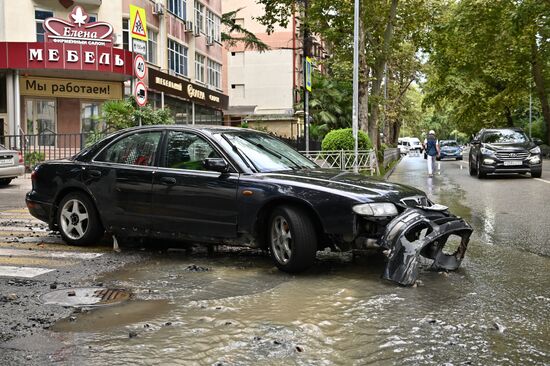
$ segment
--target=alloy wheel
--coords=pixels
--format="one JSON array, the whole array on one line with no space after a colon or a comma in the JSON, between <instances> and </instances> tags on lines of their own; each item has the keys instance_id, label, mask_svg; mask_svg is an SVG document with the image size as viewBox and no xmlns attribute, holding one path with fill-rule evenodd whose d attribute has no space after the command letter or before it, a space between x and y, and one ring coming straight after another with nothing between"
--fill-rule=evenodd
<instances>
[{"instance_id":1,"label":"alloy wheel","mask_svg":"<svg viewBox=\"0 0 550 366\"><path fill-rule=\"evenodd\" d=\"M89 214L84 204L80 201L76 199L71 199L65 203L61 210L61 227L63 231L70 239L77 240L82 238L85 234L89 224Z\"/></svg>"},{"instance_id":2,"label":"alloy wheel","mask_svg":"<svg viewBox=\"0 0 550 366\"><path fill-rule=\"evenodd\" d=\"M271 247L274 255L277 261L282 264L285 264L289 262L292 256L292 236L290 231L290 227L288 223L284 217L280 216L276 216L273 220L271 231Z\"/></svg>"}]
</instances>

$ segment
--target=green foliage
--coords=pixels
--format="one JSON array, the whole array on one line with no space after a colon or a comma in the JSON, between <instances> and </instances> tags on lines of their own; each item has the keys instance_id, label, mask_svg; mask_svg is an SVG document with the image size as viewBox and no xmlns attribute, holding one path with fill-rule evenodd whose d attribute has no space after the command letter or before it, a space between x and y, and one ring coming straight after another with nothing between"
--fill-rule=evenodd
<instances>
[{"instance_id":1,"label":"green foliage","mask_svg":"<svg viewBox=\"0 0 550 366\"><path fill-rule=\"evenodd\" d=\"M222 14L221 23L227 28L227 32L222 32L222 42L224 42L227 47L233 47L240 43L244 44L244 49L251 49L262 52L269 50L269 46L262 41L253 33L244 28L238 24L236 22L237 13L243 9L239 9Z\"/></svg>"},{"instance_id":2,"label":"green foliage","mask_svg":"<svg viewBox=\"0 0 550 366\"><path fill-rule=\"evenodd\" d=\"M349 128L330 131L325 137L322 142L322 150L354 150L354 145L353 130ZM359 150L368 150L372 148L372 144L369 137L366 133L362 131L358 131L358 146Z\"/></svg>"},{"instance_id":3,"label":"green foliage","mask_svg":"<svg viewBox=\"0 0 550 366\"><path fill-rule=\"evenodd\" d=\"M85 146L86 147L90 146L101 140L105 135L102 131L96 130L91 131L86 137Z\"/></svg>"},{"instance_id":4,"label":"green foliage","mask_svg":"<svg viewBox=\"0 0 550 366\"><path fill-rule=\"evenodd\" d=\"M30 152L25 154L24 157L24 162L26 167L31 170L39 163L45 160L45 154L41 152L35 151L34 152Z\"/></svg>"},{"instance_id":5,"label":"green foliage","mask_svg":"<svg viewBox=\"0 0 550 366\"><path fill-rule=\"evenodd\" d=\"M160 109L154 110L148 105L144 107L138 107L133 98L131 98L124 100L106 101L103 106L103 117L108 128L109 129L118 130L139 125L140 121L142 125L173 124L174 120L169 108Z\"/></svg>"}]
</instances>

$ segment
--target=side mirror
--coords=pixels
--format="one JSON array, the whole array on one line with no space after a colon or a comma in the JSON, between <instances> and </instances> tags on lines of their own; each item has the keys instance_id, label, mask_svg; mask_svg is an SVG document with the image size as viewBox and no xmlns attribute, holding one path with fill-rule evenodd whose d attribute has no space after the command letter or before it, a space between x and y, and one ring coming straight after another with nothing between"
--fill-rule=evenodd
<instances>
[{"instance_id":1,"label":"side mirror","mask_svg":"<svg viewBox=\"0 0 550 366\"><path fill-rule=\"evenodd\" d=\"M542 145L543 143L543 141L541 139L537 138L533 138L532 141L538 146Z\"/></svg>"},{"instance_id":2,"label":"side mirror","mask_svg":"<svg viewBox=\"0 0 550 366\"><path fill-rule=\"evenodd\" d=\"M224 173L228 172L229 168L228 164L224 159L220 158L208 158L203 161L203 167L207 170L221 172L219 173Z\"/></svg>"}]
</instances>

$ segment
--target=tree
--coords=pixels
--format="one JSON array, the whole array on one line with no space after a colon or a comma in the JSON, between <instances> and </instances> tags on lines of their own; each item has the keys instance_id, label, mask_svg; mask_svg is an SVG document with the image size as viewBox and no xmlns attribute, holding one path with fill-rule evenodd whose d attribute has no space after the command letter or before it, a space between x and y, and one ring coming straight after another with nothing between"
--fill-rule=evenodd
<instances>
[{"instance_id":1,"label":"tree","mask_svg":"<svg viewBox=\"0 0 550 366\"><path fill-rule=\"evenodd\" d=\"M174 120L172 116L169 108L153 110L150 106L138 107L135 99L132 97L125 100L112 100L104 103L102 111L104 119L108 129L113 130L118 130L139 125L140 121L142 125L173 124Z\"/></svg>"},{"instance_id":2,"label":"tree","mask_svg":"<svg viewBox=\"0 0 550 366\"><path fill-rule=\"evenodd\" d=\"M222 14L221 23L228 29L222 32L222 42L224 42L227 47L233 47L240 43L244 44L245 49L252 49L261 52L268 50L269 46L262 41L253 33L236 23L235 19L237 14L242 8Z\"/></svg>"}]
</instances>

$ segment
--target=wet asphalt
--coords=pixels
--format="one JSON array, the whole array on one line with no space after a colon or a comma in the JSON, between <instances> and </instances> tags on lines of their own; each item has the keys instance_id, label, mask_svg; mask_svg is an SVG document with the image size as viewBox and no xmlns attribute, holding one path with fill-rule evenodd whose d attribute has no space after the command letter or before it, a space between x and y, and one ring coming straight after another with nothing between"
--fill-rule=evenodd
<instances>
[{"instance_id":1,"label":"wet asphalt","mask_svg":"<svg viewBox=\"0 0 550 366\"><path fill-rule=\"evenodd\" d=\"M278 272L264 253L254 251L223 249L211 256L200 250L190 253L179 249L123 248L123 253L113 253L107 243L86 250L105 254L91 262L58 263L59 270L30 280L0 277L0 295L16 293L17 299L0 302L1 316L0 330L6 339L0 343L0 363L7 365L85 364L90 365L164 364L187 365L218 364L222 365L279 364L360 365L550 365L550 165L546 160L542 180L517 175L499 176L481 180L468 176L467 161L442 161L434 178L428 178L424 158L406 156L397 166L389 180L414 186L425 191L433 201L449 206L450 210L470 222L475 230L461 268L453 273L421 272L419 287L403 288L379 279L384 263L380 258L352 258L320 253L318 263L304 275L292 276ZM133 299L118 305L96 308L70 308L42 304L40 298L55 283L57 289L87 286L127 289L133 293ZM7 190L0 190L0 214L5 213L15 226L40 227L23 213L16 197L5 200ZM60 245L56 233L41 233L38 239L49 238L43 248L24 233L20 241L0 244L5 247L76 251L84 250Z\"/></svg>"}]
</instances>

